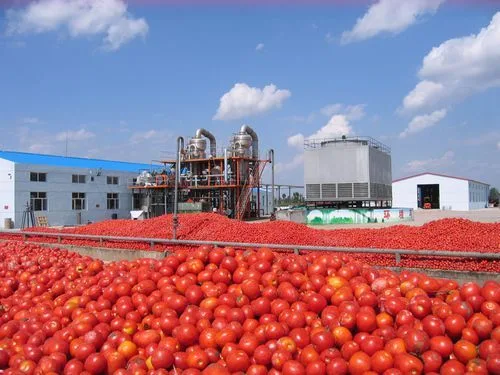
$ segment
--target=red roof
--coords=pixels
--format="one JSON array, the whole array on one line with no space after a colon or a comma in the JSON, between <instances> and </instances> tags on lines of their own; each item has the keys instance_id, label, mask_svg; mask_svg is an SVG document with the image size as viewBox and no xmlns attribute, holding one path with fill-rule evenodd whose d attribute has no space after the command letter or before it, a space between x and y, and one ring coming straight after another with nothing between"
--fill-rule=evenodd
<instances>
[{"instance_id":1,"label":"red roof","mask_svg":"<svg viewBox=\"0 0 500 375\"><path fill-rule=\"evenodd\" d=\"M470 179L466 178L453 176L429 172L426 172L422 173L397 179L392 181L393 183L413 178L425 175L431 175L455 179L468 181L478 183L489 186L489 184L475 180Z\"/></svg>"}]
</instances>

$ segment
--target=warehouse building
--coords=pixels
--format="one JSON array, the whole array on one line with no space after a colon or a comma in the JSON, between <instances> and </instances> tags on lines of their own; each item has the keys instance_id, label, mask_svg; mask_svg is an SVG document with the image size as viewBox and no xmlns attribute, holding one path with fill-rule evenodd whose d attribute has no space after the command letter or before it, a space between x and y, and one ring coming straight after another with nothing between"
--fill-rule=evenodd
<instances>
[{"instance_id":1,"label":"warehouse building","mask_svg":"<svg viewBox=\"0 0 500 375\"><path fill-rule=\"evenodd\" d=\"M440 209L447 210L465 211L484 208L488 207L489 184L465 178L456 177L433 173L422 173L416 175L394 180L392 185L393 199L393 207L422 208Z\"/></svg>"},{"instance_id":2,"label":"warehouse building","mask_svg":"<svg viewBox=\"0 0 500 375\"><path fill-rule=\"evenodd\" d=\"M0 228L12 220L14 227L20 228L27 204L32 206L35 217L45 217L50 226L72 225L114 218L129 218L133 205L133 196L129 186L142 170L150 170L152 166L148 164L142 164L103 160L4 151L0 151Z\"/></svg>"}]
</instances>

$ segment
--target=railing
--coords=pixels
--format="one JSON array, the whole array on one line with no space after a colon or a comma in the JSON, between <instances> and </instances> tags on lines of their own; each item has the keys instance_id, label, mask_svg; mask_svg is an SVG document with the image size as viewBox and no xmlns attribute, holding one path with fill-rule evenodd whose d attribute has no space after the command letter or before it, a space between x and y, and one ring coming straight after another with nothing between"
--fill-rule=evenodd
<instances>
[{"instance_id":1,"label":"railing","mask_svg":"<svg viewBox=\"0 0 500 375\"><path fill-rule=\"evenodd\" d=\"M314 149L323 147L326 145L332 145L350 143L366 145L370 147L378 149L388 154L392 153L390 147L370 137L361 136L357 137L344 137L346 138L339 137L335 138L313 139L304 139L304 149Z\"/></svg>"},{"instance_id":2,"label":"railing","mask_svg":"<svg viewBox=\"0 0 500 375\"><path fill-rule=\"evenodd\" d=\"M265 168L267 161L259 161L253 173L249 177L242 190L242 194L237 204L237 212L236 217L238 220L242 220L246 211L252 192L252 188L256 186L259 187L259 183L261 179L261 176Z\"/></svg>"},{"instance_id":3,"label":"railing","mask_svg":"<svg viewBox=\"0 0 500 375\"><path fill-rule=\"evenodd\" d=\"M106 241L115 242L148 243L153 249L155 244L172 245L181 245L196 246L209 245L223 247L233 247L238 249L247 248L259 248L264 247L272 249L293 252L298 254L302 251L314 251L338 253L381 254L390 254L395 256L395 262L397 266L401 261L401 256L407 255L417 257L438 257L467 258L500 261L500 253L491 253L433 250L416 250L361 248L309 246L302 245L284 244L247 243L233 242L209 241L188 240L178 239L177 240L169 239L138 237L105 236L64 233L30 232L22 232L14 230L0 230L0 240L2 239L1 234L13 235L19 237L24 241L28 241L30 237L56 238L58 243L62 243L63 240L68 239L90 240L98 243L102 246Z\"/></svg>"}]
</instances>

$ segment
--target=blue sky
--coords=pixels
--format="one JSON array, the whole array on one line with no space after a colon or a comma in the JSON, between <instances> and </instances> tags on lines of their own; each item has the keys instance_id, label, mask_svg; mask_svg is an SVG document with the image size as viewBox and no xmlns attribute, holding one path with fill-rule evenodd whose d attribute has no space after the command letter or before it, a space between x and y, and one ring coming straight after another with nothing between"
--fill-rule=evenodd
<instances>
[{"instance_id":1,"label":"blue sky","mask_svg":"<svg viewBox=\"0 0 500 375\"><path fill-rule=\"evenodd\" d=\"M68 155L145 162L172 155L177 135L189 137L201 126L213 132L222 146L242 124L249 124L258 132L262 151L272 147L276 150L278 181L282 183L303 183L301 140L309 137L348 134L371 136L391 146L394 178L426 171L432 171L474 178L500 187L500 51L500 17L493 5L468 6L425 0L405 0L418 8L389 9L391 0L353 6L147 6L127 5L120 0L105 0L109 6L105 9L87 9L78 5L78 0L43 0L16 8L0 9L0 125L2 149L61 154L65 152L68 137ZM54 4L68 6L69 11L62 15Z\"/></svg>"}]
</instances>

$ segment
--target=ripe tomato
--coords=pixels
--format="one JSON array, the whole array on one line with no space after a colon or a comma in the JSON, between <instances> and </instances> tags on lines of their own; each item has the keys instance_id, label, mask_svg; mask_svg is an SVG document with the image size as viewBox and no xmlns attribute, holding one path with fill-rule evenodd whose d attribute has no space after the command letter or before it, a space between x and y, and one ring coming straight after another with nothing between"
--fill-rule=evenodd
<instances>
[{"instance_id":1,"label":"ripe tomato","mask_svg":"<svg viewBox=\"0 0 500 375\"><path fill-rule=\"evenodd\" d=\"M441 368L441 374L447 374L451 375L460 374L464 374L465 372L465 367L462 363L455 359L450 359L443 364Z\"/></svg>"},{"instance_id":2,"label":"ripe tomato","mask_svg":"<svg viewBox=\"0 0 500 375\"><path fill-rule=\"evenodd\" d=\"M441 356L441 355L434 351L430 350L425 352L424 352L421 357L422 360L424 365L424 373L437 372L438 372L442 364L443 360Z\"/></svg>"},{"instance_id":3,"label":"ripe tomato","mask_svg":"<svg viewBox=\"0 0 500 375\"><path fill-rule=\"evenodd\" d=\"M366 353L362 352L357 352L352 355L349 361L348 369L350 374L356 375L360 375L370 370L371 368L371 358Z\"/></svg>"},{"instance_id":4,"label":"ripe tomato","mask_svg":"<svg viewBox=\"0 0 500 375\"><path fill-rule=\"evenodd\" d=\"M250 360L248 356L244 351L240 350L235 350L235 351L229 354L226 359L227 366L229 371L232 372L244 371L247 370L250 365Z\"/></svg>"},{"instance_id":5,"label":"ripe tomato","mask_svg":"<svg viewBox=\"0 0 500 375\"><path fill-rule=\"evenodd\" d=\"M464 340L460 340L455 343L453 353L455 355L456 359L465 364L470 360L476 358L477 354L477 350L475 345L468 341Z\"/></svg>"},{"instance_id":6,"label":"ripe tomato","mask_svg":"<svg viewBox=\"0 0 500 375\"><path fill-rule=\"evenodd\" d=\"M285 375L302 375L306 374L306 370L304 366L299 362L298 361L290 360L285 363L282 368L282 374Z\"/></svg>"},{"instance_id":7,"label":"ripe tomato","mask_svg":"<svg viewBox=\"0 0 500 375\"><path fill-rule=\"evenodd\" d=\"M104 355L100 353L93 353L89 355L85 361L84 366L85 370L91 373L92 374L99 374L105 372L107 368L107 363L106 359Z\"/></svg>"},{"instance_id":8,"label":"ripe tomato","mask_svg":"<svg viewBox=\"0 0 500 375\"><path fill-rule=\"evenodd\" d=\"M380 350L376 352L371 356L371 369L376 372L379 373L383 373L387 370L391 368L392 368L394 361L393 357L388 351L382 350Z\"/></svg>"},{"instance_id":9,"label":"ripe tomato","mask_svg":"<svg viewBox=\"0 0 500 375\"><path fill-rule=\"evenodd\" d=\"M402 353L395 356L394 363L394 367L398 369L405 374L422 374L423 370L423 363L416 357L412 355L406 353Z\"/></svg>"}]
</instances>

